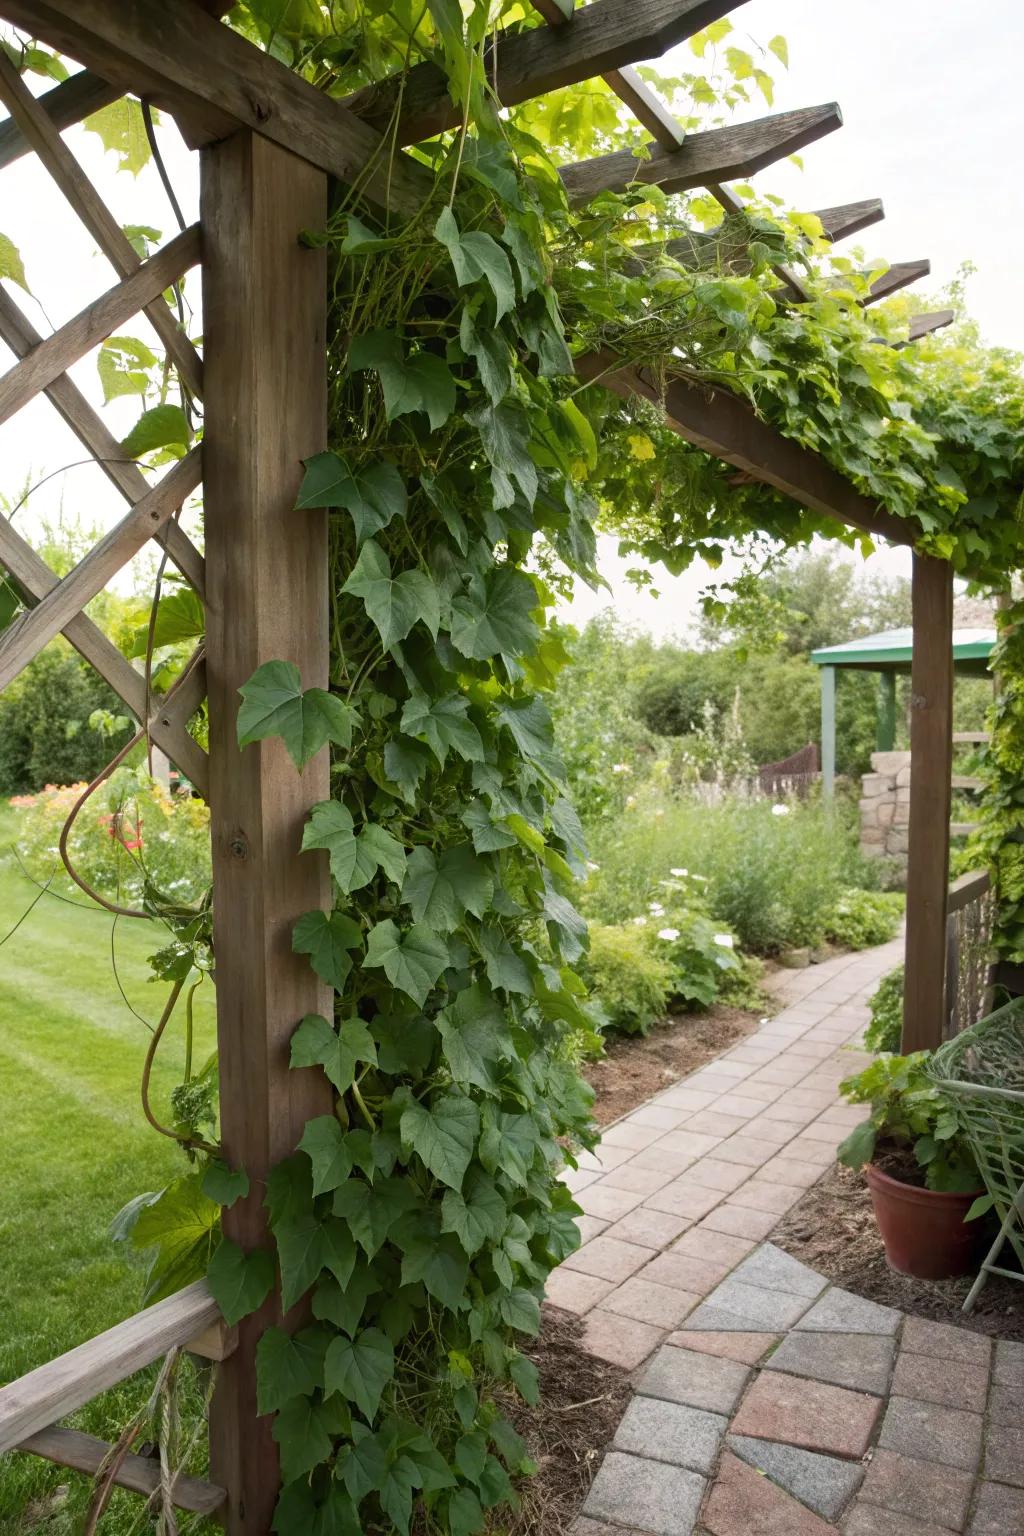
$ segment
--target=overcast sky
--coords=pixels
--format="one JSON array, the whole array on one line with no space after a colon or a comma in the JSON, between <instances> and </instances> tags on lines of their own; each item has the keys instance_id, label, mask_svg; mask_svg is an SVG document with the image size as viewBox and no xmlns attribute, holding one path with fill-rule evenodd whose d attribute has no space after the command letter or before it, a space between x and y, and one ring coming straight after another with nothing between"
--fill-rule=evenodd
<instances>
[{"instance_id":1,"label":"overcast sky","mask_svg":"<svg viewBox=\"0 0 1024 1536\"><path fill-rule=\"evenodd\" d=\"M979 268L969 287L970 302L988 340L1024 349L1024 307L1020 295L1021 204L1018 160L1024 137L1024 96L1020 81L1020 45L1024 40L1024 11L1019 0L977 0L969 8L954 0L862 0L855 6L824 4L819 0L750 0L732 13L740 44L784 34L791 50L789 74L779 68L775 111L838 100L846 126L805 152L803 172L786 164L761 173L756 183L806 209L879 196L885 201L886 220L861 235L868 254L901 260L930 257L934 274L923 289L942 287L966 258ZM41 308L15 288L11 290L42 332L67 319L114 280L110 269L30 156L0 176L0 229L18 244ZM0 491L12 497L23 484L84 456L45 400L38 400L0 430ZM610 598L582 597L572 612L580 621L605 602L659 636L685 632L694 614L695 597L709 576L702 566L678 580L661 579L661 600L632 593L611 540L602 539L602 567L613 588ZM151 169L137 180L115 173L96 136L75 128L67 139L118 218L174 231L164 195ZM98 471L87 466L54 478L17 517L26 530L63 504L68 520L106 526L124 507ZM169 122L160 133L169 168L188 218L197 210L196 165ZM121 400L105 412L115 434L127 432L138 407ZM72 373L91 400L100 401L93 358L84 359ZM873 558L888 572L909 568L906 551L887 551ZM147 337L143 321L126 328Z\"/></svg>"}]
</instances>

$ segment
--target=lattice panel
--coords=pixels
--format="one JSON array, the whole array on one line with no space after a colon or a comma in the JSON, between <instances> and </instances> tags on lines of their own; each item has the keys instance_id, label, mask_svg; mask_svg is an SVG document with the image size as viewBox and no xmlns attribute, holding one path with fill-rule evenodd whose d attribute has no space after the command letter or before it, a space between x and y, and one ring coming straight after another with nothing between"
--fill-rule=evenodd
<instances>
[{"instance_id":1,"label":"lattice panel","mask_svg":"<svg viewBox=\"0 0 1024 1536\"><path fill-rule=\"evenodd\" d=\"M0 425L43 393L129 505L129 512L60 580L7 519L0 518L0 563L27 608L0 636L0 688L4 687L60 632L93 666L146 729L150 738L205 796L208 788L207 754L187 732L187 723L206 696L202 646L198 648L171 691L151 697L145 680L84 612L85 607L152 538L159 543L201 598L205 595L204 558L177 522L182 506L202 480L201 449L197 447L153 483L123 453L123 449L69 376L68 369L140 311L149 319L190 396L202 394L202 361L162 295L202 258L199 225L187 228L147 259L140 257L62 139L57 125L5 55L0 51L0 99L9 111L6 140L15 132L36 155L118 275L119 281L47 338L40 335L9 293L0 288L0 336L19 360L0 380Z\"/></svg>"}]
</instances>

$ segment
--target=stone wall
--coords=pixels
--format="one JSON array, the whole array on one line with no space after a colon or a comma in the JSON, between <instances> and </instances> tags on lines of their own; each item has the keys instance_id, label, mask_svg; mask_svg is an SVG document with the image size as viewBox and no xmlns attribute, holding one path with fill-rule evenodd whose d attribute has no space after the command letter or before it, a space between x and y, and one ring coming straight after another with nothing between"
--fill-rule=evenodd
<instances>
[{"instance_id":1,"label":"stone wall","mask_svg":"<svg viewBox=\"0 0 1024 1536\"><path fill-rule=\"evenodd\" d=\"M868 857L886 857L897 861L905 867L907 858L910 796L910 753L903 751L881 751L871 755L872 772L863 776L860 805L860 842L862 852Z\"/></svg>"}]
</instances>

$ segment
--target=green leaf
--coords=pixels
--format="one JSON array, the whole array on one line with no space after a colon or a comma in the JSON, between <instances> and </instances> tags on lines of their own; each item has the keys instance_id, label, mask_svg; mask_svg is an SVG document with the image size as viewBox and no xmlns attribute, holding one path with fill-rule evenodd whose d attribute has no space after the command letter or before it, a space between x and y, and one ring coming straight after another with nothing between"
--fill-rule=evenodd
<instances>
[{"instance_id":1,"label":"green leaf","mask_svg":"<svg viewBox=\"0 0 1024 1536\"><path fill-rule=\"evenodd\" d=\"M874 1152L877 1132L869 1119L854 1129L838 1148L837 1155L839 1161L852 1169L858 1169L871 1160Z\"/></svg>"},{"instance_id":2,"label":"green leaf","mask_svg":"<svg viewBox=\"0 0 1024 1536\"><path fill-rule=\"evenodd\" d=\"M964 1222L971 1222L988 1213L995 1205L994 1197L990 1195L981 1195L974 1201L964 1217Z\"/></svg>"},{"instance_id":3,"label":"green leaf","mask_svg":"<svg viewBox=\"0 0 1024 1536\"><path fill-rule=\"evenodd\" d=\"M508 1038L507 1022L502 1009L482 984L478 983L459 993L453 1006L438 1016L435 1022L442 1036L444 1053L455 1083L478 1086L485 1092L495 1092L497 1085L496 1064L511 1057L513 1050Z\"/></svg>"},{"instance_id":4,"label":"green leaf","mask_svg":"<svg viewBox=\"0 0 1024 1536\"><path fill-rule=\"evenodd\" d=\"M387 527L395 517L405 517L408 499L405 484L397 467L392 461L377 458L371 464L354 468L344 456L331 452L323 452L305 461L305 473L296 506L298 510L313 507L341 508L348 511L352 519L358 546L368 537Z\"/></svg>"},{"instance_id":5,"label":"green leaf","mask_svg":"<svg viewBox=\"0 0 1024 1536\"><path fill-rule=\"evenodd\" d=\"M454 693L433 699L422 693L413 693L404 707L401 719L401 729L409 735L424 742L433 751L442 767L450 749L466 760L481 762L485 759L483 745L478 729L468 717L469 702L463 695Z\"/></svg>"},{"instance_id":6,"label":"green leaf","mask_svg":"<svg viewBox=\"0 0 1024 1536\"><path fill-rule=\"evenodd\" d=\"M479 430L482 445L491 467L491 477L494 506L498 510L514 506L517 498L517 488L531 508L538 492L538 472L529 452L531 432L528 414L519 402L509 399L497 406L482 406L467 415L467 419Z\"/></svg>"},{"instance_id":7,"label":"green leaf","mask_svg":"<svg viewBox=\"0 0 1024 1536\"><path fill-rule=\"evenodd\" d=\"M128 457L134 459L163 448L174 448L183 453L191 445L192 431L183 409L177 405L166 403L157 405L145 411L120 444L121 451Z\"/></svg>"},{"instance_id":8,"label":"green leaf","mask_svg":"<svg viewBox=\"0 0 1024 1536\"><path fill-rule=\"evenodd\" d=\"M292 947L294 953L308 955L313 971L337 991L342 991L352 963L346 951L359 947L362 933L353 921L340 912L325 913L317 910L300 916L293 929Z\"/></svg>"},{"instance_id":9,"label":"green leaf","mask_svg":"<svg viewBox=\"0 0 1024 1536\"><path fill-rule=\"evenodd\" d=\"M377 330L356 336L350 346L348 362L351 372L372 369L379 373L383 390L387 420L391 421L408 412L423 411L428 415L431 430L436 431L447 421L455 407L456 390L454 377L443 359L427 351L419 351L406 358L401 340L394 332Z\"/></svg>"},{"instance_id":10,"label":"green leaf","mask_svg":"<svg viewBox=\"0 0 1024 1536\"><path fill-rule=\"evenodd\" d=\"M329 740L347 749L351 744L355 711L340 698L318 687L302 691L299 668L293 662L273 661L260 666L239 690L243 700L238 713L237 732L239 747L274 736L280 736L294 763L301 769Z\"/></svg>"},{"instance_id":11,"label":"green leaf","mask_svg":"<svg viewBox=\"0 0 1024 1536\"><path fill-rule=\"evenodd\" d=\"M98 135L106 151L115 153L118 158L117 171L129 171L135 178L150 161L151 152L140 102L133 97L123 96L114 102L85 117L82 124L85 129Z\"/></svg>"},{"instance_id":12,"label":"green leaf","mask_svg":"<svg viewBox=\"0 0 1024 1536\"><path fill-rule=\"evenodd\" d=\"M423 925L415 924L402 934L391 919L384 919L369 931L364 968L382 968L391 984L411 997L420 1007L424 1004L430 991L448 964L449 956L447 944Z\"/></svg>"},{"instance_id":13,"label":"green leaf","mask_svg":"<svg viewBox=\"0 0 1024 1536\"><path fill-rule=\"evenodd\" d=\"M503 1320L507 1325L515 1330L536 1336L540 1327L540 1306L537 1298L533 1293L522 1288L515 1288L510 1292L501 1295L499 1299L499 1310Z\"/></svg>"},{"instance_id":14,"label":"green leaf","mask_svg":"<svg viewBox=\"0 0 1024 1536\"><path fill-rule=\"evenodd\" d=\"M326 1406L305 1396L290 1399L278 1412L273 1425L273 1437L280 1447L282 1475L286 1483L298 1479L331 1456L333 1445Z\"/></svg>"},{"instance_id":15,"label":"green leaf","mask_svg":"<svg viewBox=\"0 0 1024 1536\"><path fill-rule=\"evenodd\" d=\"M520 656L532 650L540 634L530 614L537 605L537 594L529 577L510 566L503 566L485 578L472 576L467 592L452 599L451 641L463 655L478 660L486 660L497 654Z\"/></svg>"},{"instance_id":16,"label":"green leaf","mask_svg":"<svg viewBox=\"0 0 1024 1536\"><path fill-rule=\"evenodd\" d=\"M462 812L461 818L464 825L471 831L474 848L478 854L496 851L514 846L517 840L514 834L499 821L495 819L482 800L478 798L471 801Z\"/></svg>"},{"instance_id":17,"label":"green leaf","mask_svg":"<svg viewBox=\"0 0 1024 1536\"><path fill-rule=\"evenodd\" d=\"M456 219L450 208L444 208L435 225L435 236L448 250L459 286L467 286L479 280L486 280L494 294L496 323L516 306L515 289L508 257L492 236L482 232L461 233Z\"/></svg>"},{"instance_id":18,"label":"green leaf","mask_svg":"<svg viewBox=\"0 0 1024 1536\"><path fill-rule=\"evenodd\" d=\"M454 1455L455 1465L465 1478L473 1482L477 1482L483 1470L487 1455L487 1441L483 1431L477 1430L463 1435L456 1444Z\"/></svg>"},{"instance_id":19,"label":"green leaf","mask_svg":"<svg viewBox=\"0 0 1024 1536\"><path fill-rule=\"evenodd\" d=\"M244 1198L249 1194L250 1186L248 1175L243 1168L232 1170L222 1160L212 1160L207 1166L202 1178L201 1188L204 1195L223 1208L229 1208L240 1198Z\"/></svg>"},{"instance_id":20,"label":"green leaf","mask_svg":"<svg viewBox=\"0 0 1024 1536\"><path fill-rule=\"evenodd\" d=\"M131 1244L137 1250L155 1249L144 1297L146 1306L171 1294L206 1274L219 1227L220 1207L201 1191L202 1176L196 1172L174 1181L140 1211L131 1230Z\"/></svg>"},{"instance_id":21,"label":"green leaf","mask_svg":"<svg viewBox=\"0 0 1024 1536\"><path fill-rule=\"evenodd\" d=\"M448 1504L447 1520L451 1536L473 1536L482 1530L484 1522L484 1513L478 1498L469 1488L461 1487L451 1497Z\"/></svg>"},{"instance_id":22,"label":"green leaf","mask_svg":"<svg viewBox=\"0 0 1024 1536\"><path fill-rule=\"evenodd\" d=\"M402 1285L421 1282L432 1297L451 1311L458 1311L465 1301L468 1275L468 1260L457 1241L450 1237L422 1239L414 1243L404 1251L402 1265Z\"/></svg>"},{"instance_id":23,"label":"green leaf","mask_svg":"<svg viewBox=\"0 0 1024 1536\"><path fill-rule=\"evenodd\" d=\"M161 598L158 604L152 639L154 649L202 637L205 632L205 609L202 601L191 587L183 587ZM126 654L131 658L146 656L150 641L150 625L148 620L134 630Z\"/></svg>"},{"instance_id":24,"label":"green leaf","mask_svg":"<svg viewBox=\"0 0 1024 1536\"><path fill-rule=\"evenodd\" d=\"M369 1422L375 1417L384 1388L394 1375L394 1351L390 1340L379 1330L371 1328L358 1335L354 1340L336 1338L331 1341L325 1358L325 1389L329 1395L336 1392L355 1402Z\"/></svg>"},{"instance_id":25,"label":"green leaf","mask_svg":"<svg viewBox=\"0 0 1024 1536\"><path fill-rule=\"evenodd\" d=\"M517 1353L509 1363L509 1374L518 1391L529 1406L536 1406L539 1401L539 1382L537 1368L533 1362L525 1356Z\"/></svg>"},{"instance_id":26,"label":"green leaf","mask_svg":"<svg viewBox=\"0 0 1024 1536\"><path fill-rule=\"evenodd\" d=\"M484 957L488 980L493 988L529 996L533 990L530 972L524 958L515 951L505 934L495 922L482 926L477 938Z\"/></svg>"},{"instance_id":27,"label":"green leaf","mask_svg":"<svg viewBox=\"0 0 1024 1536\"><path fill-rule=\"evenodd\" d=\"M323 1115L308 1121L298 1148L309 1156L312 1167L314 1196L332 1190L347 1179L352 1167L352 1161L341 1126L334 1115ZM295 1042L293 1037L293 1055Z\"/></svg>"},{"instance_id":28,"label":"green leaf","mask_svg":"<svg viewBox=\"0 0 1024 1536\"><path fill-rule=\"evenodd\" d=\"M338 800L328 800L313 807L303 834L302 851L325 849L329 851L332 876L342 892L347 894L366 886L382 866L389 878L400 884L405 875L406 859L404 846L380 824L368 823L356 836L353 819L347 808Z\"/></svg>"},{"instance_id":29,"label":"green leaf","mask_svg":"<svg viewBox=\"0 0 1024 1536\"><path fill-rule=\"evenodd\" d=\"M420 747L397 738L386 742L383 757L385 772L390 783L398 787L407 803L415 805L417 788L429 765L429 760Z\"/></svg>"},{"instance_id":30,"label":"green leaf","mask_svg":"<svg viewBox=\"0 0 1024 1536\"><path fill-rule=\"evenodd\" d=\"M456 1235L471 1258L486 1242L497 1242L502 1235L507 1220L508 1210L505 1200L492 1179L477 1167L468 1173L463 1190L448 1188L442 1200L442 1230Z\"/></svg>"},{"instance_id":31,"label":"green leaf","mask_svg":"<svg viewBox=\"0 0 1024 1536\"><path fill-rule=\"evenodd\" d=\"M479 1153L481 1162L486 1171L492 1174L500 1168L515 1184L525 1188L529 1182L539 1143L539 1131L532 1115L493 1110L490 1105L485 1105Z\"/></svg>"},{"instance_id":32,"label":"green leaf","mask_svg":"<svg viewBox=\"0 0 1024 1536\"><path fill-rule=\"evenodd\" d=\"M286 1310L294 1305L316 1281L325 1265L327 1249L327 1234L324 1223L310 1210L293 1220L277 1223L273 1229L277 1244L281 1279L282 1303Z\"/></svg>"},{"instance_id":33,"label":"green leaf","mask_svg":"<svg viewBox=\"0 0 1024 1536\"><path fill-rule=\"evenodd\" d=\"M773 37L767 44L768 48L781 62L787 69L789 66L789 61L788 44L786 38L781 34Z\"/></svg>"},{"instance_id":34,"label":"green leaf","mask_svg":"<svg viewBox=\"0 0 1024 1536\"><path fill-rule=\"evenodd\" d=\"M256 1348L257 1396L258 1411L261 1415L278 1411L295 1397L307 1396L323 1386L323 1369L327 1338L325 1329L308 1328L293 1336L278 1327L270 1327L261 1337Z\"/></svg>"},{"instance_id":35,"label":"green leaf","mask_svg":"<svg viewBox=\"0 0 1024 1536\"><path fill-rule=\"evenodd\" d=\"M376 1065L376 1048L365 1022L357 1018L342 1020L338 1032L321 1015L307 1015L301 1022L292 1037L290 1066L295 1067L322 1066L338 1093L343 1094L351 1087L357 1074L357 1062Z\"/></svg>"},{"instance_id":36,"label":"green leaf","mask_svg":"<svg viewBox=\"0 0 1024 1536\"><path fill-rule=\"evenodd\" d=\"M431 1173L450 1188L460 1189L475 1148L480 1128L479 1111L473 1102L461 1094L449 1092L433 1102L429 1108L414 1101L403 1113L400 1126L403 1143L411 1146Z\"/></svg>"},{"instance_id":37,"label":"green leaf","mask_svg":"<svg viewBox=\"0 0 1024 1536\"><path fill-rule=\"evenodd\" d=\"M247 1253L231 1240L224 1238L213 1255L207 1275L209 1288L227 1323L233 1325L257 1309L270 1293L274 1283L275 1269L273 1256L268 1250L257 1248Z\"/></svg>"},{"instance_id":38,"label":"green leaf","mask_svg":"<svg viewBox=\"0 0 1024 1536\"><path fill-rule=\"evenodd\" d=\"M350 1278L343 1286L333 1279L322 1280L315 1291L312 1304L315 1317L330 1322L350 1336L354 1336L364 1312L367 1299L379 1291L380 1287L371 1269L364 1267L356 1267Z\"/></svg>"},{"instance_id":39,"label":"green leaf","mask_svg":"<svg viewBox=\"0 0 1024 1536\"><path fill-rule=\"evenodd\" d=\"M419 1198L408 1180L397 1176L371 1184L356 1178L350 1179L335 1191L333 1205L334 1213L345 1220L354 1238L364 1249L371 1260L387 1239L395 1222L416 1206Z\"/></svg>"},{"instance_id":40,"label":"green leaf","mask_svg":"<svg viewBox=\"0 0 1024 1536\"><path fill-rule=\"evenodd\" d=\"M510 700L498 706L496 712L499 722L509 730L521 753L553 778L561 780L565 772L564 766L554 747L554 734L550 713L540 699L534 696Z\"/></svg>"},{"instance_id":41,"label":"green leaf","mask_svg":"<svg viewBox=\"0 0 1024 1536\"><path fill-rule=\"evenodd\" d=\"M467 305L463 308L460 326L460 343L465 353L476 361L481 380L493 404L497 405L511 392L513 380L511 353L507 342L500 331L485 326L480 330L476 329L472 309Z\"/></svg>"},{"instance_id":42,"label":"green leaf","mask_svg":"<svg viewBox=\"0 0 1024 1536\"><path fill-rule=\"evenodd\" d=\"M150 372L158 367L158 359L151 349L138 339L128 336L113 336L104 341L97 356L97 370L101 382L105 405L115 398L131 395L145 395L153 379Z\"/></svg>"},{"instance_id":43,"label":"green leaf","mask_svg":"<svg viewBox=\"0 0 1024 1536\"><path fill-rule=\"evenodd\" d=\"M440 932L449 932L459 925L466 909L481 917L493 897L493 882L489 869L467 843L443 851L439 860L426 846L417 847L409 857L401 897L409 906L415 921Z\"/></svg>"},{"instance_id":44,"label":"green leaf","mask_svg":"<svg viewBox=\"0 0 1024 1536\"><path fill-rule=\"evenodd\" d=\"M428 575L420 569L405 570L394 579L391 574L391 564L385 552L371 538L363 546L355 565L341 591L362 599L367 613L378 629L385 649L389 649L407 636L417 622L421 621L435 640L440 622L440 608L437 590Z\"/></svg>"}]
</instances>

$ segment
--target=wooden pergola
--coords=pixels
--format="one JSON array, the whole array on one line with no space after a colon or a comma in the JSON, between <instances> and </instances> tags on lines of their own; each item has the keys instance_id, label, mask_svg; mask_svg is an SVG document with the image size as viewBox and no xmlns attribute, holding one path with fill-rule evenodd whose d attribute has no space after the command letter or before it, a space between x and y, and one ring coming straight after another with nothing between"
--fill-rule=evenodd
<instances>
[{"instance_id":1,"label":"wooden pergola","mask_svg":"<svg viewBox=\"0 0 1024 1536\"><path fill-rule=\"evenodd\" d=\"M225 1157L248 1170L255 1192L224 1213L224 1232L247 1249L269 1243L259 1191L269 1169L293 1150L308 1119L331 1108L323 1076L288 1070L288 1040L300 1016L331 1011L331 994L289 944L297 916L332 902L326 855L297 857L305 814L331 792L326 749L297 775L278 740L239 753L235 725L239 688L262 663L285 656L299 665L304 685L328 686L327 512L294 509L302 459L326 448L326 256L299 242L301 232L324 225L331 181L364 176L365 197L399 218L424 202L433 180L421 162L398 152L389 168L381 134L398 108L398 144L411 145L458 123L444 76L431 64L416 65L403 81L387 80L343 102L329 98L220 23L219 0L0 0L0 16L85 67L37 100L0 53L0 95L11 116L0 128L0 168L33 151L117 273L114 287L44 340L8 294L0 291L0 335L19 361L0 381L0 422L43 392L127 502L126 516L60 581L8 521L0 519L0 559L28 610L0 638L0 688L59 632L91 663L211 805L221 1123ZM549 25L502 38L495 57L495 91L507 106L602 74L655 140L646 161L625 150L562 169L571 200L641 180L674 191L703 186L729 211L742 207L726 183L751 175L842 126L835 104L688 135L630 67L677 44L733 8L726 0L595 0L574 15L570 0L536 0ZM0 1451L18 1447L93 1472L109 1448L56 1425L56 1421L178 1344L222 1360L211 1416L211 1483L179 1482L174 1497L184 1509L218 1510L231 1533L268 1531L280 1477L270 1418L257 1415L254 1349L263 1330L282 1316L278 1296L229 1333L201 1282L0 1390ZM908 904L906 1045L939 1043L943 1003L950 776L952 570L945 562L914 555L913 768ZM61 131L127 91L167 111L201 157L201 221L142 261L62 140ZM864 496L814 454L782 436L733 395L676 381L664 399L651 378L601 355L581 359L580 376L661 403L680 437L818 513L881 538L912 544L915 531ZM148 315L188 389L205 402L203 442L153 484L128 462L66 370L140 309ZM148 717L145 683L82 609L150 538L160 545L206 605L207 637L176 686ZM201 360L160 295L194 266L202 269L204 346ZM883 217L878 200L821 210L823 228L836 241ZM179 507L202 483L206 550L198 550L175 520ZM865 302L883 297L928 271L921 261L891 268ZM152 1493L153 1466L128 1457L117 1474L123 1486ZM185 730L205 692L209 700L209 755ZM911 340L952 319L944 310L912 321ZM798 276L784 267L779 278L791 301L806 297Z\"/></svg>"}]
</instances>

